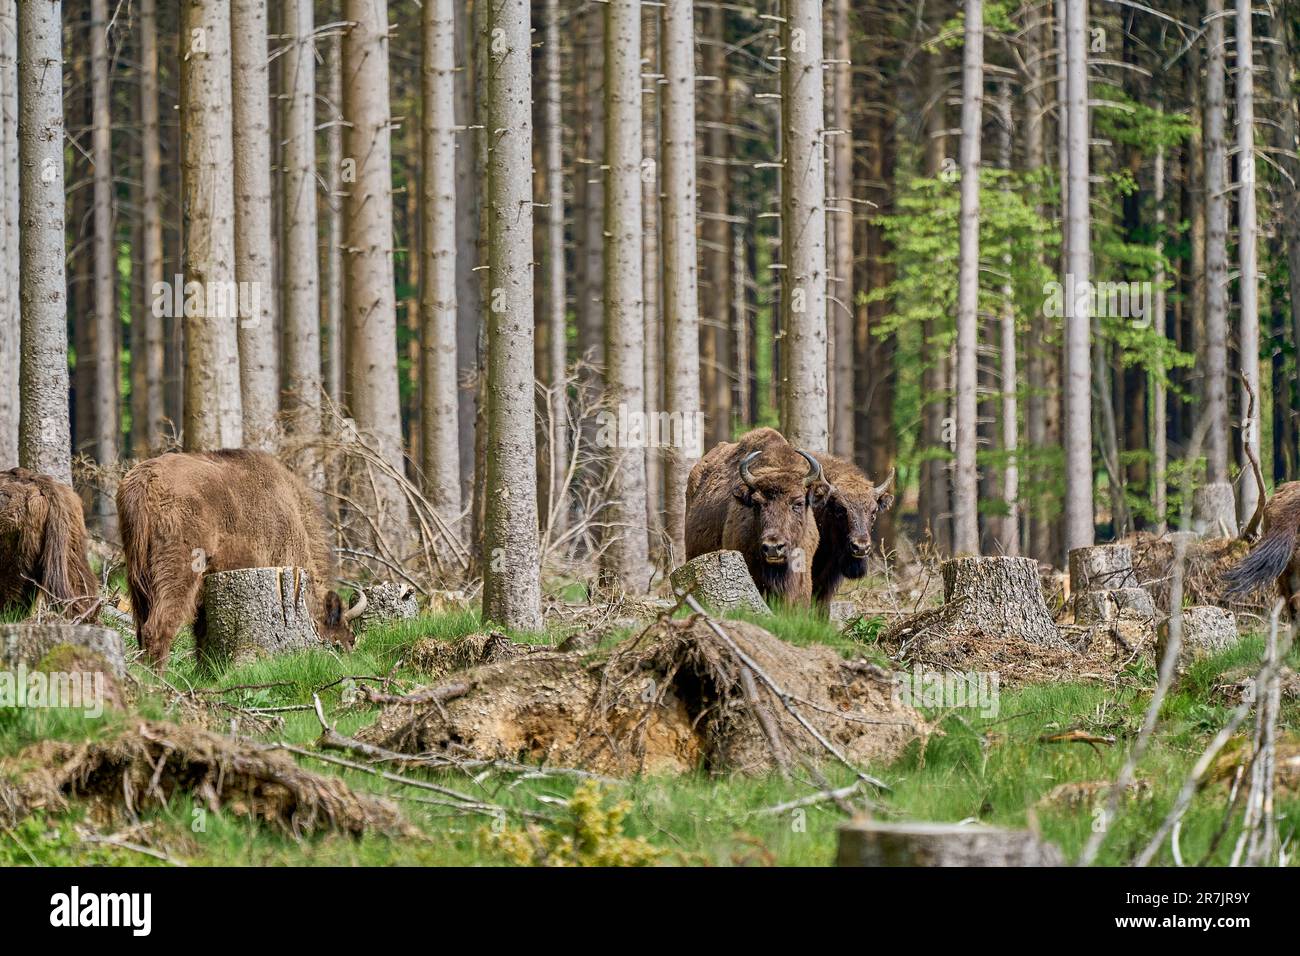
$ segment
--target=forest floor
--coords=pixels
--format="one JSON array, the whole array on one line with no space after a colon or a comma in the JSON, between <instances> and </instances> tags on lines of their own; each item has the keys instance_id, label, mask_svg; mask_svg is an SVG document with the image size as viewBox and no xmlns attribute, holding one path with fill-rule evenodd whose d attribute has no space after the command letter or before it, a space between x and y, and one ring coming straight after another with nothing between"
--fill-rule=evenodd
<instances>
[{"instance_id":1,"label":"forest floor","mask_svg":"<svg viewBox=\"0 0 1300 956\"><path fill-rule=\"evenodd\" d=\"M195 723L226 733L235 719L241 737L295 745L300 767L345 780L354 791L380 794L395 803L415 829L400 833L291 835L228 807L212 813L206 801L183 790L164 804L107 817L82 801L36 812L6 828L0 815L0 865L501 865L540 862L651 862L704 865L826 865L835 861L836 829L847 816L831 801L781 808L823 789L806 775L760 777L648 776L592 784L564 775L402 769L393 780L325 761L316 746L322 730L312 699L318 695L326 719L341 734L352 735L374 721L379 707L356 696L354 678L387 678L390 692L406 692L429 681L404 663L412 644L427 638L450 641L480 629L476 614L462 611L429 615L367 632L352 653L313 650L211 674L197 672L189 635L179 638L164 682L133 662L129 709L91 719L69 710L0 709L0 765L41 741L107 740L140 724L140 718ZM870 795L875 817L1035 827L1073 860L1098 819L1097 796L1118 773L1157 681L1153 663L1139 658L1112 678L1002 686L996 714L979 709L922 710L933 730L889 764L867 768L892 788ZM1233 708L1222 687L1252 671L1264 644L1256 634L1224 654L1196 664L1166 700L1151 748L1138 767L1139 785L1114 822L1098 863L1127 864L1153 834L1190 767ZM1225 864L1233 851L1236 822L1220 835L1228 804L1229 785L1221 779L1203 785L1178 833L1183 862ZM826 643L846 656L888 662L870 620L842 630L806 613L784 612L761 621L770 631L795 644ZM1278 785L1282 844L1292 844L1300 811L1300 703L1284 702L1279 762L1291 768ZM484 809L450 808L429 783L481 799ZM823 773L836 787L853 782L850 771L827 765ZM1066 730L1084 730L1094 743L1044 740ZM515 640L555 644L564 634L513 634ZM1155 862L1174 863L1167 841Z\"/></svg>"}]
</instances>

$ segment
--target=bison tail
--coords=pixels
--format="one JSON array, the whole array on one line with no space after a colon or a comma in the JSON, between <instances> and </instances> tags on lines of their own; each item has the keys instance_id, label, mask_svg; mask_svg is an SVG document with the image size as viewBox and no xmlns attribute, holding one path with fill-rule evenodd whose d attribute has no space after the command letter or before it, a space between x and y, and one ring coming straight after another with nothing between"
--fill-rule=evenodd
<instances>
[{"instance_id":1,"label":"bison tail","mask_svg":"<svg viewBox=\"0 0 1300 956\"><path fill-rule=\"evenodd\" d=\"M41 589L56 600L67 603L77 614L85 613L93 608L98 595L98 586L85 555L86 540L80 501L70 489L50 479L42 481L42 492L49 506L41 545L39 565Z\"/></svg>"},{"instance_id":2,"label":"bison tail","mask_svg":"<svg viewBox=\"0 0 1300 956\"><path fill-rule=\"evenodd\" d=\"M1240 563L1224 573L1223 580L1227 584L1226 595L1235 597L1244 595L1258 587L1276 581L1285 571L1293 556L1300 524L1300 512L1284 524L1271 528Z\"/></svg>"},{"instance_id":3,"label":"bison tail","mask_svg":"<svg viewBox=\"0 0 1300 956\"><path fill-rule=\"evenodd\" d=\"M150 544L152 533L146 483L141 479L133 480L130 474L120 484L116 499L129 589L138 629L147 618L154 599L150 557Z\"/></svg>"}]
</instances>

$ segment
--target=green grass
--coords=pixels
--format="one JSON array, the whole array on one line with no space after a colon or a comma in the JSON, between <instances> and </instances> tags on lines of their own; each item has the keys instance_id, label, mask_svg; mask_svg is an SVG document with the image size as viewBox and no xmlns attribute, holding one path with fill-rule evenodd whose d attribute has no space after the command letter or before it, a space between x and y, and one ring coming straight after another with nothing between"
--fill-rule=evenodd
<instances>
[{"instance_id":1,"label":"green grass","mask_svg":"<svg viewBox=\"0 0 1300 956\"><path fill-rule=\"evenodd\" d=\"M877 818L955 821L973 819L992 825L1036 826L1072 859L1089 838L1096 817L1092 809L1038 805L1043 795L1062 782L1113 780L1140 725L1155 675L1149 666L1128 671L1117 685L1081 682L1002 689L997 715L981 716L976 710L926 712L936 729L925 743L915 742L892 764L867 768L891 784L891 792L873 795ZM764 810L818 790L808 778L713 778L700 774L682 778L644 777L609 788L610 798L631 801L625 834L644 837L663 851L668 863L826 865L834 859L836 828L845 818L830 802L773 815ZM301 757L312 770L340 774L354 787L398 799L422 838L324 836L296 841L232 813L210 814L184 797L143 815L153 845L193 865L494 865L508 862L489 837L494 819L456 814L415 800L422 792ZM420 677L400 665L406 648L425 637L451 640L480 628L474 613L450 613L373 630L348 654L319 649L207 674L194 663L192 640L184 634L177 641L165 680L173 689L224 688L219 698L238 708L303 707L318 693L329 719L343 733L353 733L374 720L375 708L351 702L348 678L392 676L400 687L415 687ZM1197 665L1166 702L1153 746L1138 771L1151 785L1150 799L1128 802L1113 824L1099 863L1128 863L1167 811L1186 771L1230 711L1211 696L1215 683L1259 659L1263 641L1247 637L1237 648ZM29 818L13 830L0 830L0 865L80 863L138 865L156 862L133 851L82 841L84 809ZM129 717L111 712L96 721L65 711L0 710L0 757L45 738L76 740L109 733ZM574 785L566 778L515 780L444 773L429 778L483 798L513 812L568 798ZM872 622L861 622L843 634L813 614L785 611L756 620L792 644L827 644L841 653L879 659ZM1224 816L1226 790L1210 784L1198 796L1181 829L1183 859L1201 862ZM241 733L310 746L321 730L313 712L302 710L276 714L283 726L265 733L241 719ZM148 673L135 667L132 674L144 688L136 710L147 717L177 720L171 694ZM1043 743L1043 734L1075 727L1118 739L1115 746ZM1282 797L1278 804L1283 840L1293 834L1300 811L1295 797ZM846 769L827 765L823 772L836 785L852 781ZM1209 861L1225 863L1234 839L1231 830ZM1297 706L1287 704L1283 716L1287 731L1296 727ZM534 642L554 640L545 634L511 635ZM1171 862L1167 845L1157 862Z\"/></svg>"}]
</instances>

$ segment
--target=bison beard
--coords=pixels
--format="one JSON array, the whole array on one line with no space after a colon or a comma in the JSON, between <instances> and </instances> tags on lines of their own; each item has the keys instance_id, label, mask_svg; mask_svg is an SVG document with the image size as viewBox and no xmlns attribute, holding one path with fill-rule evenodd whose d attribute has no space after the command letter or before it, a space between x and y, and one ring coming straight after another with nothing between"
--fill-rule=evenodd
<instances>
[{"instance_id":1,"label":"bison beard","mask_svg":"<svg viewBox=\"0 0 1300 956\"><path fill-rule=\"evenodd\" d=\"M0 473L0 609L29 608L39 594L58 603L57 609L77 618L84 618L94 613L97 606L99 588L86 557L87 537L80 499L74 490L51 477L19 468Z\"/></svg>"},{"instance_id":2,"label":"bison beard","mask_svg":"<svg viewBox=\"0 0 1300 956\"><path fill-rule=\"evenodd\" d=\"M164 666L177 630L191 622L200 634L205 626L201 601L203 576L208 573L256 567L303 567L311 573L314 589L312 608L321 637L350 648L353 641L348 621L358 609L345 613L338 595L327 587L333 576L333 563L318 508L306 486L278 460L265 453L240 449L213 452L164 455L139 464L128 473L119 487L117 502L132 603L141 647L156 666Z\"/></svg>"},{"instance_id":3,"label":"bison beard","mask_svg":"<svg viewBox=\"0 0 1300 956\"><path fill-rule=\"evenodd\" d=\"M817 500L816 517L819 533L819 542L813 561L813 597L818 604L828 605L845 579L860 579L867 574L872 529L877 515L892 505L893 497L889 492L894 473L876 487L856 465L832 455L823 453L816 456L821 463L829 486L829 492Z\"/></svg>"},{"instance_id":4,"label":"bison beard","mask_svg":"<svg viewBox=\"0 0 1300 956\"><path fill-rule=\"evenodd\" d=\"M741 552L758 589L763 596L794 604L808 604L812 593L811 557L818 547L818 528L812 514L813 498L823 486L816 461L789 445L780 433L767 427L748 432L736 442L723 442L711 449L693 468L687 484L686 559L721 549Z\"/></svg>"}]
</instances>

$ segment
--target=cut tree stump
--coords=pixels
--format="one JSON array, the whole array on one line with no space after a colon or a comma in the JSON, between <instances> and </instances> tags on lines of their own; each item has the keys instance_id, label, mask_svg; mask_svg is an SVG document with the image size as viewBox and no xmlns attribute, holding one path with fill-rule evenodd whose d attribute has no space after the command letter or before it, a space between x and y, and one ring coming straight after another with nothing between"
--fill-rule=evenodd
<instances>
[{"instance_id":1,"label":"cut tree stump","mask_svg":"<svg viewBox=\"0 0 1300 956\"><path fill-rule=\"evenodd\" d=\"M977 633L986 637L1015 639L1038 645L1057 646L1063 643L1059 632L1048 611L1043 597L1037 563L1029 558L995 556L954 558L943 562L941 568L944 591L944 608L926 628L942 628L950 634Z\"/></svg>"},{"instance_id":2,"label":"cut tree stump","mask_svg":"<svg viewBox=\"0 0 1300 956\"><path fill-rule=\"evenodd\" d=\"M1238 532L1235 495L1231 484L1223 482L1207 484L1195 489L1193 493L1192 524L1194 531L1203 536L1210 537L1234 537Z\"/></svg>"},{"instance_id":3,"label":"cut tree stump","mask_svg":"<svg viewBox=\"0 0 1300 956\"><path fill-rule=\"evenodd\" d=\"M365 609L353 625L354 633L360 634L375 625L390 622L413 619L418 615L418 600L415 588L407 582L381 582L362 589L366 599ZM350 606L354 608L359 599L355 596Z\"/></svg>"},{"instance_id":4,"label":"cut tree stump","mask_svg":"<svg viewBox=\"0 0 1300 956\"><path fill-rule=\"evenodd\" d=\"M839 827L838 866L899 867L1038 867L1063 865L1060 850L1027 831L982 826L933 823L879 823L868 820L856 820Z\"/></svg>"},{"instance_id":5,"label":"cut tree stump","mask_svg":"<svg viewBox=\"0 0 1300 956\"><path fill-rule=\"evenodd\" d=\"M259 658L322 645L308 605L313 586L310 572L302 568L279 567L246 569L208 574L204 583L205 634L196 634L198 657L205 662L242 664Z\"/></svg>"},{"instance_id":6,"label":"cut tree stump","mask_svg":"<svg viewBox=\"0 0 1300 956\"><path fill-rule=\"evenodd\" d=\"M1236 644L1239 638L1235 618L1231 613L1217 606L1208 605L1184 608L1181 615L1182 629L1179 654L1175 667L1175 673L1181 675L1196 661L1223 651ZM1157 663L1163 660L1169 638L1169 618L1160 623L1156 646Z\"/></svg>"},{"instance_id":7,"label":"cut tree stump","mask_svg":"<svg viewBox=\"0 0 1300 956\"><path fill-rule=\"evenodd\" d=\"M697 600L713 611L719 613L740 609L763 614L771 613L753 581L743 556L737 551L715 551L695 557L672 572L670 578L673 587L680 593L693 593Z\"/></svg>"},{"instance_id":8,"label":"cut tree stump","mask_svg":"<svg viewBox=\"0 0 1300 956\"><path fill-rule=\"evenodd\" d=\"M1114 590L1139 586L1133 568L1133 558L1131 546L1124 544L1109 544L1072 549L1069 554L1069 565L1071 592L1076 595L1086 592Z\"/></svg>"},{"instance_id":9,"label":"cut tree stump","mask_svg":"<svg viewBox=\"0 0 1300 956\"><path fill-rule=\"evenodd\" d=\"M1112 622L1124 615L1154 620L1156 614L1153 599L1147 591L1139 587L1128 587L1114 590L1085 592L1075 596L1074 605L1075 623L1085 626Z\"/></svg>"},{"instance_id":10,"label":"cut tree stump","mask_svg":"<svg viewBox=\"0 0 1300 956\"><path fill-rule=\"evenodd\" d=\"M101 666L116 679L124 678L126 671L124 645L121 635L111 628L87 624L23 622L0 625L0 670L13 670L21 664L32 670L65 656L74 659L80 664L94 663ZM77 666L75 670L86 670L85 666Z\"/></svg>"}]
</instances>

